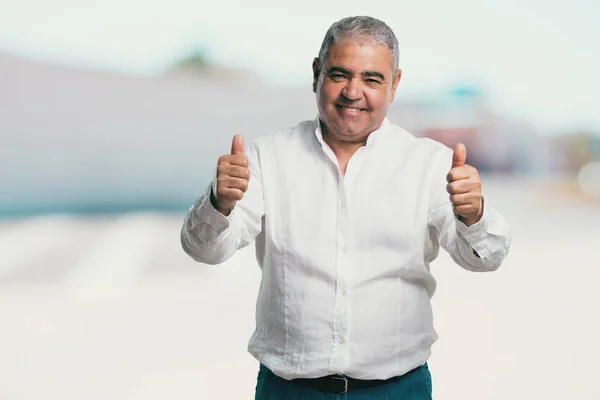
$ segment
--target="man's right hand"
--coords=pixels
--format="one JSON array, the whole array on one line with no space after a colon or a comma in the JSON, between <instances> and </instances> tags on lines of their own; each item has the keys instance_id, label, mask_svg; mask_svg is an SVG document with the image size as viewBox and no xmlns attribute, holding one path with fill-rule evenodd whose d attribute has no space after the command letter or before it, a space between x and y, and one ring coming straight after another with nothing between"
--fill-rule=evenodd
<instances>
[{"instance_id":1,"label":"man's right hand","mask_svg":"<svg viewBox=\"0 0 600 400\"><path fill-rule=\"evenodd\" d=\"M242 199L248 187L248 182L250 178L250 172L248 166L248 159L243 155L244 147L244 141L242 136L238 134L234 136L232 141L231 154L221 156L218 161L216 183L216 193L213 193L214 197L214 205L217 210L227 217L238 201Z\"/></svg>"}]
</instances>

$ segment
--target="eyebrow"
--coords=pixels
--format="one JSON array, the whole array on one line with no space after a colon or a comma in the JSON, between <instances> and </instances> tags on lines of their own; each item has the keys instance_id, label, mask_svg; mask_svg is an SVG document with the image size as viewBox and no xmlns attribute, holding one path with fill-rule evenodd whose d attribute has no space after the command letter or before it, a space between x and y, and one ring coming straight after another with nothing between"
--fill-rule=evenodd
<instances>
[{"instance_id":1,"label":"eyebrow","mask_svg":"<svg viewBox=\"0 0 600 400\"><path fill-rule=\"evenodd\" d=\"M374 71L366 71L361 74L361 75L367 77L377 77L381 79L381 80L385 80L385 77L381 73Z\"/></svg>"},{"instance_id":2,"label":"eyebrow","mask_svg":"<svg viewBox=\"0 0 600 400\"><path fill-rule=\"evenodd\" d=\"M347 75L352 75L352 73L348 70L344 68L336 66L332 67L327 70L327 74L331 74L336 72L341 73ZM384 75L378 72L374 71L365 71L360 74L364 77L376 77L382 79L380 80L385 80L385 79Z\"/></svg>"}]
</instances>

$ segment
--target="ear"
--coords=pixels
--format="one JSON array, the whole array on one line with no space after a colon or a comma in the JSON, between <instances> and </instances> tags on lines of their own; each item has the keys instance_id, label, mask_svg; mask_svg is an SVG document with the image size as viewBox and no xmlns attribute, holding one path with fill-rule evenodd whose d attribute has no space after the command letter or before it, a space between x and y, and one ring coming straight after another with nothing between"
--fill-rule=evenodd
<instances>
[{"instance_id":1,"label":"ear","mask_svg":"<svg viewBox=\"0 0 600 400\"><path fill-rule=\"evenodd\" d=\"M313 92L316 93L317 88L317 84L320 71L319 68L319 60L317 56L313 61L312 65L313 75Z\"/></svg>"},{"instance_id":2,"label":"ear","mask_svg":"<svg viewBox=\"0 0 600 400\"><path fill-rule=\"evenodd\" d=\"M394 75L392 87L391 99L390 103L391 102L394 100L396 92L396 90L401 79L402 71L401 69L398 69Z\"/></svg>"}]
</instances>

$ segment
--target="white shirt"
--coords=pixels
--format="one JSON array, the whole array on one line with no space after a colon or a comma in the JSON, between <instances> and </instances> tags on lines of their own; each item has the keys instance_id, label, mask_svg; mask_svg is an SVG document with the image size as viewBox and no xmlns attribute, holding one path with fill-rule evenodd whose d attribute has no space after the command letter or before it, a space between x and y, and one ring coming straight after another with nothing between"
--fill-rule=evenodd
<instances>
[{"instance_id":1,"label":"white shirt","mask_svg":"<svg viewBox=\"0 0 600 400\"><path fill-rule=\"evenodd\" d=\"M262 276L257 303L256 328L249 342L248 351L277 375L286 379L319 377L331 374L343 374L360 379L384 379L403 374L426 362L438 336L433 326L430 300L437 284L430 271L430 263L437 257L440 246L447 250L457 264L471 271L490 271L498 268L506 255L510 244L510 232L501 215L492 209L486 197L482 220L468 228L454 216L446 187L446 176L451 168L452 150L433 140L415 137L386 119L349 161L345 176L341 175L335 154L323 140L318 118L258 139L246 150L251 176L247 192L227 218L215 210L209 201L210 187L186 214L181 239L184 250L198 262L219 264L255 239L256 253Z\"/></svg>"}]
</instances>

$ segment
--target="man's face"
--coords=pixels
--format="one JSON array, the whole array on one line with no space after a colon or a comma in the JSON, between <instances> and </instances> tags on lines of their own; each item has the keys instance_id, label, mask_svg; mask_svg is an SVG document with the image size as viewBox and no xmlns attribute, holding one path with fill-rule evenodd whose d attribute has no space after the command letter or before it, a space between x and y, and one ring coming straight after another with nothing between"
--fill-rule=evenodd
<instances>
[{"instance_id":1,"label":"man's face","mask_svg":"<svg viewBox=\"0 0 600 400\"><path fill-rule=\"evenodd\" d=\"M323 70L319 70L318 59L313 62L313 70L314 76L313 89L317 96L317 102L321 120L325 125L324 134L332 135L337 141L348 142L364 142L369 134L379 128L395 95L396 89L400 80L401 70L392 71L392 54L389 48L384 44L365 44L361 45L345 41L338 41L329 48L328 58L323 64Z\"/></svg>"}]
</instances>

